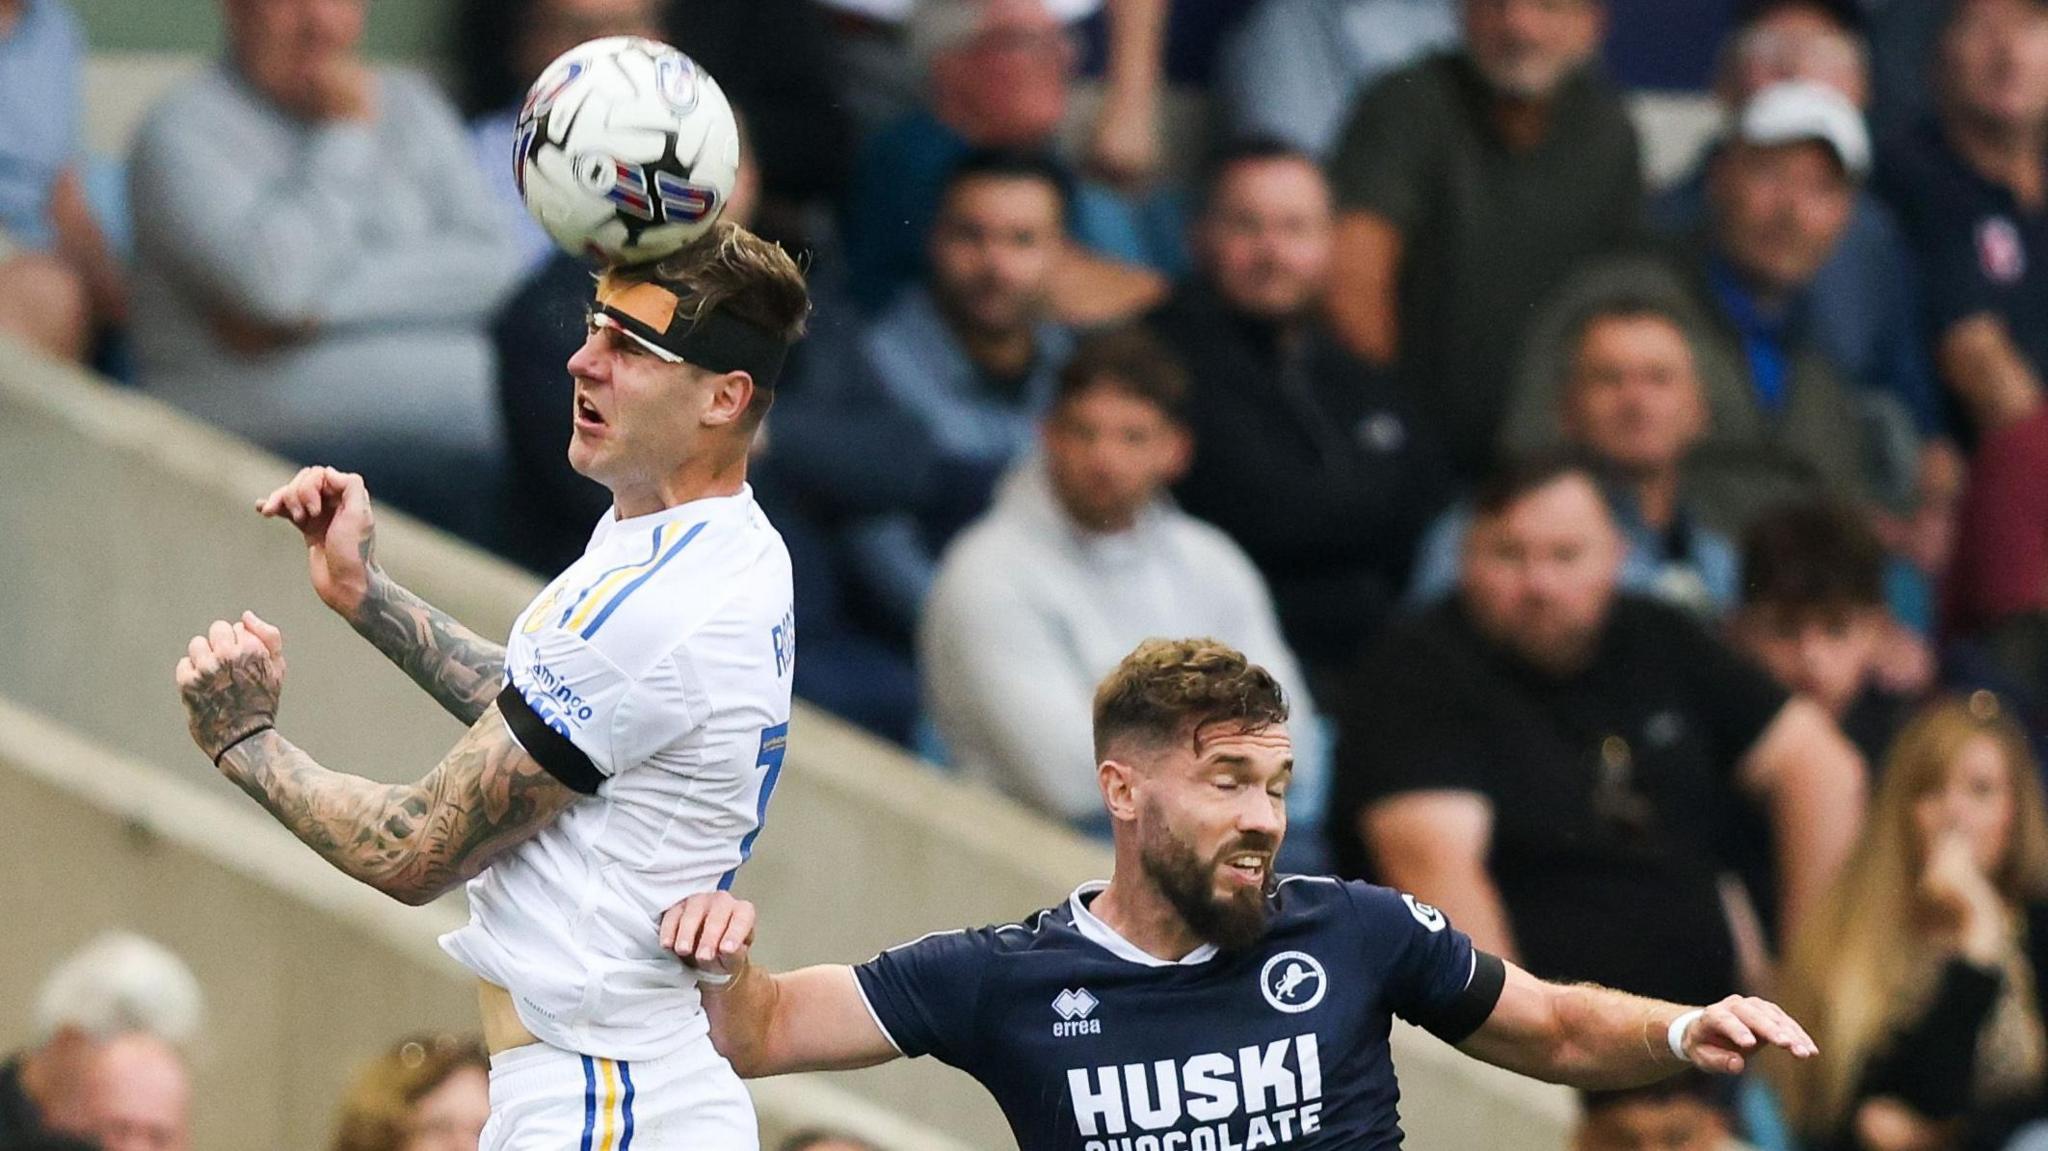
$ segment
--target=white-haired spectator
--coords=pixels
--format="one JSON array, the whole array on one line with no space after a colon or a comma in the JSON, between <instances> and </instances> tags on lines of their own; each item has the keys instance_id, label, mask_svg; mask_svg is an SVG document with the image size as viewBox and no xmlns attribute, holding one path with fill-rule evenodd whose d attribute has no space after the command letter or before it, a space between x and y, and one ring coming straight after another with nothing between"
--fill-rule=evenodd
<instances>
[{"instance_id":1,"label":"white-haired spectator","mask_svg":"<svg viewBox=\"0 0 2048 1151\"><path fill-rule=\"evenodd\" d=\"M109 931L67 958L51 972L35 998L32 1045L0 1065L0 1141L40 1131L94 1137L101 1119L92 1088L100 1062L114 1040L136 1033L149 1036L177 1051L189 1051L198 1038L204 1012L202 991L189 967L165 947L133 933Z\"/></svg>"},{"instance_id":2,"label":"white-haired spectator","mask_svg":"<svg viewBox=\"0 0 2048 1151\"><path fill-rule=\"evenodd\" d=\"M179 1049L157 1035L131 1030L100 1045L85 1086L85 1112L92 1138L101 1151L188 1151L191 1145L190 1117L191 1083L186 1061Z\"/></svg>"}]
</instances>

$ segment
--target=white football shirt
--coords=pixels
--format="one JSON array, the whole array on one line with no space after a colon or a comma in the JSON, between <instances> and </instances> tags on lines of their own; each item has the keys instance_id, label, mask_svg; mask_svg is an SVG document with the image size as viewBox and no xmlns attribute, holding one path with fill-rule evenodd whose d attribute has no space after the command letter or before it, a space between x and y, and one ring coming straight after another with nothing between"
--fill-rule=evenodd
<instances>
[{"instance_id":1,"label":"white football shirt","mask_svg":"<svg viewBox=\"0 0 2048 1151\"><path fill-rule=\"evenodd\" d=\"M790 558L781 539L745 488L735 496L699 500L639 518L600 521L584 556L549 584L518 618L507 646L508 727L550 771L566 754L586 773L578 789L592 792L467 884L471 921L442 939L443 948L482 977L510 991L522 1021L541 1041L581 1054L625 1060L656 1058L708 1034L694 981L675 957L659 948L658 925L663 910L688 895L727 886L752 849L782 764L790 714L795 642Z\"/></svg>"}]
</instances>

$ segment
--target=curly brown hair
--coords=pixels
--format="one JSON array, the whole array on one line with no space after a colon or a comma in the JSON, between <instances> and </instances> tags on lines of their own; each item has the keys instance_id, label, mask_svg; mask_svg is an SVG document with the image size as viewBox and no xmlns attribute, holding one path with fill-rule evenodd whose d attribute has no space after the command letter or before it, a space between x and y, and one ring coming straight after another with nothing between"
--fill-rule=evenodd
<instances>
[{"instance_id":1,"label":"curly brown hair","mask_svg":"<svg viewBox=\"0 0 2048 1151\"><path fill-rule=\"evenodd\" d=\"M1093 730L1097 758L1108 758L1110 746L1133 736L1154 747L1186 738L1199 749L1203 730L1218 724L1254 731L1285 723L1290 711L1283 689L1272 675L1236 649L1210 638L1153 639L1142 642L1098 685L1093 702Z\"/></svg>"}]
</instances>

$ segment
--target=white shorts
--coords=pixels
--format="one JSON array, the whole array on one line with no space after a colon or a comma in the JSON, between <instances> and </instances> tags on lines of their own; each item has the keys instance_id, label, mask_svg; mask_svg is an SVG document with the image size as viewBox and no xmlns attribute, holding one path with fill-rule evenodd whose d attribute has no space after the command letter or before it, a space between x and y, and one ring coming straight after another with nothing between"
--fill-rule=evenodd
<instances>
[{"instance_id":1,"label":"white shorts","mask_svg":"<svg viewBox=\"0 0 2048 1151\"><path fill-rule=\"evenodd\" d=\"M682 1051L656 1059L627 1062L584 1056L540 1043L518 1047L490 1057L490 1116L480 1140L480 1151L758 1151L758 1130L751 1098L729 1064L701 1039Z\"/></svg>"}]
</instances>

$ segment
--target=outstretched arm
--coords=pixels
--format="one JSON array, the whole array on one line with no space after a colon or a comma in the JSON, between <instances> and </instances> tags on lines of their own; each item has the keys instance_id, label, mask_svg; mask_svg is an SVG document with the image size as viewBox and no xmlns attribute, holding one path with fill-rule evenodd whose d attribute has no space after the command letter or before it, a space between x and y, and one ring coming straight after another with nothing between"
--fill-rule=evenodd
<instances>
[{"instance_id":1,"label":"outstretched arm","mask_svg":"<svg viewBox=\"0 0 2048 1151\"><path fill-rule=\"evenodd\" d=\"M427 776L412 784L385 784L326 769L276 731L274 721L284 675L281 634L251 613L236 624L216 621L206 637L195 638L175 671L195 741L220 770L309 846L343 873L409 905L424 904L477 874L499 854L529 838L577 799L579 795L549 774L520 747L493 706L486 706L468 733Z\"/></svg>"},{"instance_id":2,"label":"outstretched arm","mask_svg":"<svg viewBox=\"0 0 2048 1151\"><path fill-rule=\"evenodd\" d=\"M753 965L749 958L756 917L753 905L720 890L691 896L665 913L661 926L661 945L697 970L714 1046L743 1078L755 1078L799 1071L856 1069L890 1061L900 1054L868 1009L851 966L819 965L773 975Z\"/></svg>"},{"instance_id":3,"label":"outstretched arm","mask_svg":"<svg viewBox=\"0 0 2048 1151\"><path fill-rule=\"evenodd\" d=\"M1784 1048L1800 1059L1818 1052L1804 1030L1776 1005L1760 999L1731 996L1711 1007L1694 1009L1589 985L1558 985L1544 982L1509 963L1502 995L1487 1021L1458 1047L1468 1055L1531 1077L1590 1090L1618 1089L1652 1082L1691 1067L1722 1074L1740 1074L1748 1054L1763 1043ZM1673 1024L1679 1025L1674 1049Z\"/></svg>"},{"instance_id":4,"label":"outstretched arm","mask_svg":"<svg viewBox=\"0 0 2048 1151\"><path fill-rule=\"evenodd\" d=\"M473 725L482 717L503 684L505 651L393 581L375 561L374 516L362 477L332 468L309 466L256 506L263 516L289 519L300 530L308 548L312 582L319 597L457 719Z\"/></svg>"}]
</instances>

